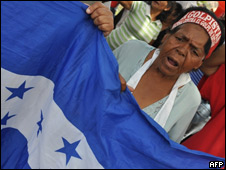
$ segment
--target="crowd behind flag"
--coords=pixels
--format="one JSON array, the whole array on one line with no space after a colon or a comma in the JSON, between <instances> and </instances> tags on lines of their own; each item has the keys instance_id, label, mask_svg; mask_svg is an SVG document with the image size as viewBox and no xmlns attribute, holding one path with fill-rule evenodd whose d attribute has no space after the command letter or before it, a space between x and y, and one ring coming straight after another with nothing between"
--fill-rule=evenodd
<instances>
[{"instance_id":1,"label":"crowd behind flag","mask_svg":"<svg viewBox=\"0 0 226 170\"><path fill-rule=\"evenodd\" d=\"M120 93L121 86L118 75L118 64L103 35L93 23L92 19L85 12L87 6L80 2L62 1L53 2L41 1L2 1L1 6L1 126L1 169L12 168L49 168L53 169L78 168L146 168L150 169L163 168L181 169L186 168L209 168L211 161L219 161L225 164L225 159L202 152L191 150L170 140L166 132L152 119L141 110L128 89L124 92Z\"/></svg>"}]
</instances>

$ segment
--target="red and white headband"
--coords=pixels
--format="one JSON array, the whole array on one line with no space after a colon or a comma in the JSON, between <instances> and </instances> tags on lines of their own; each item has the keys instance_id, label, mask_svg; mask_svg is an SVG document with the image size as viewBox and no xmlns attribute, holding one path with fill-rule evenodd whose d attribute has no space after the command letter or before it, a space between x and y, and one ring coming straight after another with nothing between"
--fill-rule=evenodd
<instances>
[{"instance_id":1,"label":"red and white headband","mask_svg":"<svg viewBox=\"0 0 226 170\"><path fill-rule=\"evenodd\" d=\"M221 29L218 23L213 17L206 13L202 11L192 11L188 13L182 18L172 26L172 29L176 27L185 23L195 23L203 27L208 33L210 37L211 41L211 47L208 54L207 54L206 58L208 58L217 46L219 44L221 37Z\"/></svg>"}]
</instances>

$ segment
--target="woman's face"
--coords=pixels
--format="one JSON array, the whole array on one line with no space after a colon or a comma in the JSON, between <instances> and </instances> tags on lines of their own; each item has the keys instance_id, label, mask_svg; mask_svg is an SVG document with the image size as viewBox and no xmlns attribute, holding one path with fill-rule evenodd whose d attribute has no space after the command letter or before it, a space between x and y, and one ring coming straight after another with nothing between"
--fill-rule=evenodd
<instances>
[{"instance_id":1,"label":"woman's face","mask_svg":"<svg viewBox=\"0 0 226 170\"><path fill-rule=\"evenodd\" d=\"M207 42L209 38L209 37L206 31L200 26L196 24L191 23L187 23L185 24L180 26L179 30L175 33L171 35L172 34L166 34L166 35L163 40L163 44L160 47L160 53L158 58L156 62L159 71L166 76L177 78L180 74L189 72L193 69L196 69L200 67L205 56L205 54L204 47Z\"/></svg>"}]
</instances>

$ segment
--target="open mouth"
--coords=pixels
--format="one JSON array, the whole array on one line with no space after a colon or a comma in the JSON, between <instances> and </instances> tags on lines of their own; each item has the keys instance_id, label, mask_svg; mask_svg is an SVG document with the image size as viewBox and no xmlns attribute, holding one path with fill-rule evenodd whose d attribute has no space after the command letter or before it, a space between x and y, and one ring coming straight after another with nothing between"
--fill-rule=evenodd
<instances>
[{"instance_id":1,"label":"open mouth","mask_svg":"<svg viewBox=\"0 0 226 170\"><path fill-rule=\"evenodd\" d=\"M179 66L178 62L169 57L167 57L169 63L174 66L177 67Z\"/></svg>"}]
</instances>

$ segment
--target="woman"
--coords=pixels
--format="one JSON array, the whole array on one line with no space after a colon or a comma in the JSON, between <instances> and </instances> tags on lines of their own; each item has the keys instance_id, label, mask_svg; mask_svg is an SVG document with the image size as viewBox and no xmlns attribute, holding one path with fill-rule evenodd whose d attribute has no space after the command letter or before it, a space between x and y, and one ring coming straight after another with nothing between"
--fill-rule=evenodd
<instances>
[{"instance_id":1,"label":"woman","mask_svg":"<svg viewBox=\"0 0 226 170\"><path fill-rule=\"evenodd\" d=\"M143 110L163 127L168 133L171 139L179 143L181 140L199 105L201 101L201 97L197 88L191 80L188 73L192 70L200 67L205 57L210 55L216 47L222 44L224 37L223 27L213 13L202 7L194 7L186 10L182 15L181 19L173 25L171 32L166 34L160 47L156 50L151 46L142 41L135 40L127 42L115 50L114 53L119 63L119 71L126 81L128 85L134 89L133 94L139 105ZM215 27L210 27L212 23Z\"/></svg>"},{"instance_id":2,"label":"woman","mask_svg":"<svg viewBox=\"0 0 226 170\"><path fill-rule=\"evenodd\" d=\"M144 41L148 43L151 43L151 41L157 39L157 37L159 33L162 28L162 22L166 19L167 15L171 13L171 8L175 2L173 1L152 1L151 5L146 3L147 2L139 1L119 1L119 3L123 5L123 6L126 10L130 10L128 15L120 26L111 32L111 34L107 37L107 41L112 50L116 49L118 47L129 40L136 39Z\"/></svg>"}]
</instances>

